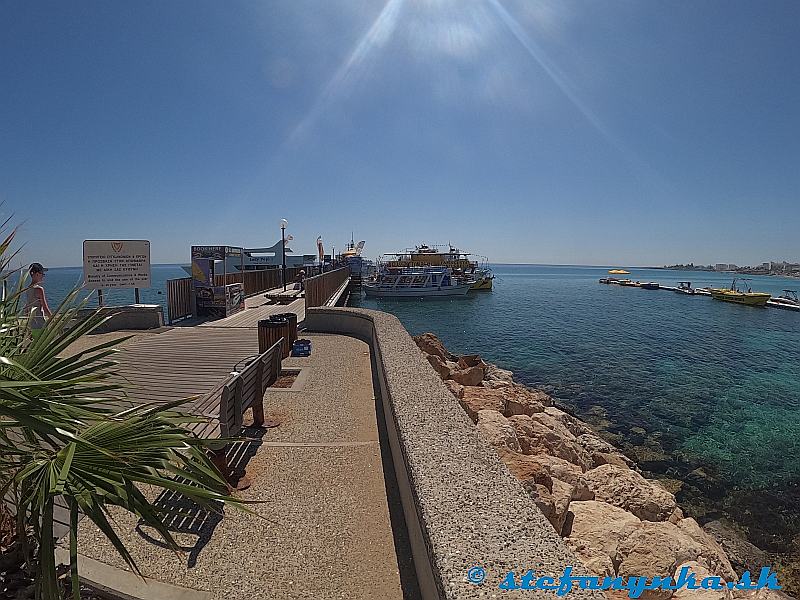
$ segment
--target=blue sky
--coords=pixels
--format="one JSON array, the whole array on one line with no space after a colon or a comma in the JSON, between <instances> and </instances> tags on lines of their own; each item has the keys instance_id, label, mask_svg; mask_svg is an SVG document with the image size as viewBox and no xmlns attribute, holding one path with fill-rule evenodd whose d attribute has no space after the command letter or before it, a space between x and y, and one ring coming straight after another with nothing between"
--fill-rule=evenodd
<instances>
[{"instance_id":1,"label":"blue sky","mask_svg":"<svg viewBox=\"0 0 800 600\"><path fill-rule=\"evenodd\" d=\"M286 216L296 252L313 252L316 235L340 248L353 230L370 257L417 243L456 243L499 262L642 265L681 261L753 263L771 259L800 259L800 76L800 3L792 1L606 2L511 0L295 0L282 2L191 2L1 2L0 7L0 191L4 211L22 222L23 259L59 266L80 264L83 238L150 238L154 262L187 262L191 243L269 245L279 236L278 220Z\"/></svg>"}]
</instances>

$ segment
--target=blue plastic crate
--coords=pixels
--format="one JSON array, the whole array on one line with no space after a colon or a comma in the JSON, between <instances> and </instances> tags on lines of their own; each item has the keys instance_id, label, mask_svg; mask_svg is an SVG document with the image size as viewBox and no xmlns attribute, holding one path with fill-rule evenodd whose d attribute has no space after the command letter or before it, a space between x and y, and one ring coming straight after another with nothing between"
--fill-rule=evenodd
<instances>
[{"instance_id":1,"label":"blue plastic crate","mask_svg":"<svg viewBox=\"0 0 800 600\"><path fill-rule=\"evenodd\" d=\"M291 355L295 357L306 357L311 355L311 341L306 339L299 339L294 342L292 348Z\"/></svg>"}]
</instances>

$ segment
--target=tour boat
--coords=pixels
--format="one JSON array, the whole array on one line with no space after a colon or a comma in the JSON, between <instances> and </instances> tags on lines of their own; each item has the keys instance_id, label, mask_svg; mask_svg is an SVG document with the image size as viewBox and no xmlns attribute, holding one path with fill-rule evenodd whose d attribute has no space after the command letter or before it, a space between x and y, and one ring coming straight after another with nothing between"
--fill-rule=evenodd
<instances>
[{"instance_id":1,"label":"tour boat","mask_svg":"<svg viewBox=\"0 0 800 600\"><path fill-rule=\"evenodd\" d=\"M410 298L460 296L465 296L473 284L472 280L465 280L453 276L451 269L427 267L389 267L381 270L374 279L364 283L363 288L367 296L379 297Z\"/></svg>"},{"instance_id":2,"label":"tour boat","mask_svg":"<svg viewBox=\"0 0 800 600\"><path fill-rule=\"evenodd\" d=\"M612 269L608 271L609 274L620 275L625 275L630 274L630 272L626 270L622 269Z\"/></svg>"},{"instance_id":3,"label":"tour boat","mask_svg":"<svg viewBox=\"0 0 800 600\"><path fill-rule=\"evenodd\" d=\"M752 306L765 306L772 296L768 293L758 292L753 292L747 283L747 291L742 291L737 288L736 283L737 279L734 279L730 288L712 288L711 291L712 298L723 301ZM749 282L748 278L741 281Z\"/></svg>"},{"instance_id":4,"label":"tour boat","mask_svg":"<svg viewBox=\"0 0 800 600\"><path fill-rule=\"evenodd\" d=\"M386 255L391 258L384 265L391 268L399 267L416 268L420 267L447 268L451 270L454 277L459 278L465 283L470 281L470 289L492 291L494 276L488 265L488 259L480 256L481 262L472 259L473 254L464 252L450 244L443 246L429 246L425 244L421 244L412 249Z\"/></svg>"}]
</instances>

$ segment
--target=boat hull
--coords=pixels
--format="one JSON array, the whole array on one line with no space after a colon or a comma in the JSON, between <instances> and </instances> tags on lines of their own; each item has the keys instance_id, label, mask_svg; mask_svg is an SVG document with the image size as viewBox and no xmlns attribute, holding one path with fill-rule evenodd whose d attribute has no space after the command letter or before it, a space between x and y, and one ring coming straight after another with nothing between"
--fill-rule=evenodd
<instances>
[{"instance_id":1,"label":"boat hull","mask_svg":"<svg viewBox=\"0 0 800 600\"><path fill-rule=\"evenodd\" d=\"M363 290L367 296L378 297L414 298L433 297L465 296L471 288L471 284L464 284L449 286L435 287L402 288L383 286L377 286L373 284L363 284Z\"/></svg>"},{"instance_id":2,"label":"boat hull","mask_svg":"<svg viewBox=\"0 0 800 600\"><path fill-rule=\"evenodd\" d=\"M488 291L492 290L493 286L493 278L485 278L477 281L470 286L470 290L481 290Z\"/></svg>"},{"instance_id":3,"label":"boat hull","mask_svg":"<svg viewBox=\"0 0 800 600\"><path fill-rule=\"evenodd\" d=\"M719 300L732 303L750 306L766 306L767 301L771 298L771 295L766 293L739 293L728 290L716 290L712 289L711 294L713 299Z\"/></svg>"}]
</instances>

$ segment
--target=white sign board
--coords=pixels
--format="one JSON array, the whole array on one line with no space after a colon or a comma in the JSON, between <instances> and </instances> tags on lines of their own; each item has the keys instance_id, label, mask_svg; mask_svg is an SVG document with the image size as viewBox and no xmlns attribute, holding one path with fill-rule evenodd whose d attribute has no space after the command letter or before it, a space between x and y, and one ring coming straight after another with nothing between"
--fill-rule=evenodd
<instances>
[{"instance_id":1,"label":"white sign board","mask_svg":"<svg viewBox=\"0 0 800 600\"><path fill-rule=\"evenodd\" d=\"M85 240L83 244L84 278L85 287L96 289L101 288L151 288L150 242L146 240Z\"/></svg>"}]
</instances>

